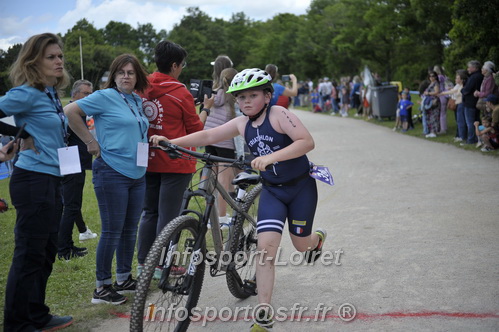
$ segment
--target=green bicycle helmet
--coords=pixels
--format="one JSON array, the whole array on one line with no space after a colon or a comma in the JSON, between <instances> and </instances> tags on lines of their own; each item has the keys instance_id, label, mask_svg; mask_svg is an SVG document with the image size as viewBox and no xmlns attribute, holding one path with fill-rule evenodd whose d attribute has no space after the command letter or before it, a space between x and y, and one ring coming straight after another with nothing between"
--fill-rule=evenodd
<instances>
[{"instance_id":1,"label":"green bicycle helmet","mask_svg":"<svg viewBox=\"0 0 499 332\"><path fill-rule=\"evenodd\" d=\"M268 73L263 70L256 68L246 69L235 75L231 83L227 93L235 93L250 89L262 89L260 90L268 89L272 94L273 90L272 81L272 77Z\"/></svg>"}]
</instances>

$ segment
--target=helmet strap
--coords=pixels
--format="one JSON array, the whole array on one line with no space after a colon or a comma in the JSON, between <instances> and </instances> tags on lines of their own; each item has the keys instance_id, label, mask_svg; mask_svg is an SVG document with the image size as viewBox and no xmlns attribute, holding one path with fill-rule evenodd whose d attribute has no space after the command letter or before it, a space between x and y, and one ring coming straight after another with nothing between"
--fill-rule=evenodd
<instances>
[{"instance_id":1,"label":"helmet strap","mask_svg":"<svg viewBox=\"0 0 499 332\"><path fill-rule=\"evenodd\" d=\"M269 104L265 104L261 110L256 114L252 116L248 116L249 120L252 122L258 119L266 109L268 105Z\"/></svg>"}]
</instances>

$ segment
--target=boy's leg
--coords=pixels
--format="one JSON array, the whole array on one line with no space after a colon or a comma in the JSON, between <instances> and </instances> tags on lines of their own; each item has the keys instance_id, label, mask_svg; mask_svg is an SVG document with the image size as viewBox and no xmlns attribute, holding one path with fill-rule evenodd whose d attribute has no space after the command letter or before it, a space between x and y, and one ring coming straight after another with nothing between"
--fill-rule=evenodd
<instances>
[{"instance_id":1,"label":"boy's leg","mask_svg":"<svg viewBox=\"0 0 499 332\"><path fill-rule=\"evenodd\" d=\"M290 233L290 237L294 246L298 251L302 252L309 251L315 248L316 248L319 243L319 239L320 239L317 233L314 232L309 235L305 237L301 237L291 234Z\"/></svg>"},{"instance_id":2,"label":"boy's leg","mask_svg":"<svg viewBox=\"0 0 499 332\"><path fill-rule=\"evenodd\" d=\"M261 304L270 304L273 290L275 275L275 265L274 265L278 248L283 234L276 232L263 232L258 234L258 253L256 263L256 273L258 292L258 302Z\"/></svg>"}]
</instances>

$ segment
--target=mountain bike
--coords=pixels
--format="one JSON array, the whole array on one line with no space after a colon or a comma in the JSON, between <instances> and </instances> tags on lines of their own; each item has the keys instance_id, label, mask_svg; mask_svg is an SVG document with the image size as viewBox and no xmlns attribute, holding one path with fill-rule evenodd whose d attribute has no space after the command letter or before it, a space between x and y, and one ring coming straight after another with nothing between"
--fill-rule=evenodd
<instances>
[{"instance_id":1,"label":"mountain bike","mask_svg":"<svg viewBox=\"0 0 499 332\"><path fill-rule=\"evenodd\" d=\"M201 292L206 265L209 265L210 275L215 276L225 275L230 293L237 298L243 299L256 294L256 284L255 257L257 248L256 225L258 200L262 187L259 176L254 170L240 172L232 182L237 188L234 198L217 180L217 168L230 167L247 169L249 164L242 159L229 159L193 151L165 142L159 144L168 152L171 157L194 158L204 163L200 173L200 181L185 191L180 216L169 222L157 237L148 254L142 272L138 277L136 292L131 310L130 331L186 331L190 323ZM217 191L233 211L228 231L222 231L219 223L216 199ZM157 282L152 279L157 266L162 266L161 278ZM214 250L207 252L207 239L210 231ZM196 201L205 203L196 210L192 208Z\"/></svg>"}]
</instances>

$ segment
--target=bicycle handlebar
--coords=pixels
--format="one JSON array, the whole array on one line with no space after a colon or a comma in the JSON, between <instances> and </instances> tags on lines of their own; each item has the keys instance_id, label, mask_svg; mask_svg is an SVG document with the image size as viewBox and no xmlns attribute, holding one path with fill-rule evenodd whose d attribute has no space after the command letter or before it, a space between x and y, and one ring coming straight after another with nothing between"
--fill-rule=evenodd
<instances>
[{"instance_id":1,"label":"bicycle handlebar","mask_svg":"<svg viewBox=\"0 0 499 332\"><path fill-rule=\"evenodd\" d=\"M218 162L232 164L236 165L241 168L245 166L251 167L251 163L241 158L237 159L226 158L212 155L208 153L202 153L190 150L171 143L165 141L161 141L158 143L168 151L174 153L180 157L182 156L182 153L184 153L206 162Z\"/></svg>"}]
</instances>

